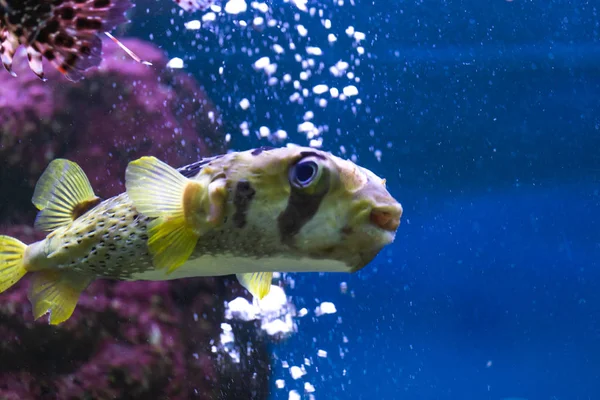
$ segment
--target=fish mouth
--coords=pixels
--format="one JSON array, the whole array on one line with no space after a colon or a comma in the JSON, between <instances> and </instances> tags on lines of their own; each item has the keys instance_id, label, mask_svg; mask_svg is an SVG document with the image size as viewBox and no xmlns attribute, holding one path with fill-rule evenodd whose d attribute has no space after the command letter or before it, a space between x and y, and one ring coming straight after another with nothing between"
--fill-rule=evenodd
<instances>
[{"instance_id":1,"label":"fish mouth","mask_svg":"<svg viewBox=\"0 0 600 400\"><path fill-rule=\"evenodd\" d=\"M346 263L350 268L349 272L355 272L363 268L369 264L385 246L389 245L394 241L400 222L403 211L402 206L396 202L389 201L380 203L361 204L361 210L354 215L353 223L349 224L347 240L349 241L344 243Z\"/></svg>"},{"instance_id":2,"label":"fish mouth","mask_svg":"<svg viewBox=\"0 0 600 400\"><path fill-rule=\"evenodd\" d=\"M396 232L400 224L400 220L403 212L402 207L399 203L395 203L397 204L378 207L374 207L371 211L369 217L370 222L378 228L388 232Z\"/></svg>"}]
</instances>

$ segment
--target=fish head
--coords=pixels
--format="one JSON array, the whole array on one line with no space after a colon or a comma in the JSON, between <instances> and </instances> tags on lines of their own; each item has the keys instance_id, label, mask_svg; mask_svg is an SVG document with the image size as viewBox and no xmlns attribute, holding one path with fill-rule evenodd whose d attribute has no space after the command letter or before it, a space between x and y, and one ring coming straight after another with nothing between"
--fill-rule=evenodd
<instances>
[{"instance_id":1,"label":"fish head","mask_svg":"<svg viewBox=\"0 0 600 400\"><path fill-rule=\"evenodd\" d=\"M239 153L228 154L232 158L223 163L223 172L226 176L231 193L230 200L231 210L228 217L236 228L247 229L249 233L270 240L282 254L310 260L333 261L331 270L353 272L364 267L387 245L393 242L402 214L402 207L387 190L385 181L367 169L323 151L306 147L292 146L278 149L263 148ZM329 268L317 267L321 271ZM315 263L322 266L328 263Z\"/></svg>"}]
</instances>

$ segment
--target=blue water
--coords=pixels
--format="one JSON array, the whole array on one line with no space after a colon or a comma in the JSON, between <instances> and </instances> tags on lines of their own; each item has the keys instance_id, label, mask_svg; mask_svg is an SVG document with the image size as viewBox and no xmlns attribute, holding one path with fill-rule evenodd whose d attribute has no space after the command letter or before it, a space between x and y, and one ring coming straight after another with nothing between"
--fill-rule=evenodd
<instances>
[{"instance_id":1,"label":"blue water","mask_svg":"<svg viewBox=\"0 0 600 400\"><path fill-rule=\"evenodd\" d=\"M338 399L596 399L600 398L600 161L600 47L597 8L582 2L487 2L415 3L397 2L404 14L392 11L388 27L377 28L389 39L375 42L378 59L372 62L375 73L362 82L362 89L372 94L369 105L382 118L379 124L361 120L359 127L374 127L378 143L393 142L380 164L366 151L361 154L362 163L388 178L390 190L404 204L405 214L396 242L367 268L349 279L332 276L299 278L310 304L313 298L335 302L343 321L303 321L298 335L276 349L278 354L292 353L297 364L320 348L329 350L328 361L315 360L323 375L313 372L317 398ZM355 299L339 293L338 285L344 279L356 292ZM378 7L369 7L369 18L384 18ZM349 120L347 129L355 138L359 133ZM343 359L338 356L340 345L348 351ZM287 398L287 391L278 391L274 398ZM342 330L349 340L345 345L340 339ZM287 377L285 369L278 368L278 376ZM440 38L436 26L444 30Z\"/></svg>"},{"instance_id":2,"label":"blue water","mask_svg":"<svg viewBox=\"0 0 600 400\"><path fill-rule=\"evenodd\" d=\"M600 250L598 237L599 193L594 184L557 183L545 187L513 187L479 192L435 194L415 189L408 190L405 199L405 220L396 243L369 268L348 279L349 286L357 291L355 299L335 293L337 278L331 275L318 280L307 277L299 281L311 285L308 297L318 296L335 302L343 317L340 327L349 338L347 357L342 360L336 356L338 340L329 340L319 330L329 325L324 321L301 323L300 334L285 344L279 352L315 354L300 348L316 337L329 348L337 365L326 369L347 368L350 372L344 390L334 378L319 387L319 397L331 398L476 399L499 399L507 397L534 399L598 399L600 376L599 340L600 328L598 317L600 298L597 288Z\"/></svg>"},{"instance_id":3,"label":"blue water","mask_svg":"<svg viewBox=\"0 0 600 400\"><path fill-rule=\"evenodd\" d=\"M339 311L332 316L299 319L299 333L272 348L277 357L297 366L310 357L309 374L295 382L278 359L273 362L273 379L284 378L285 389L273 388L273 399L287 399L290 388L302 393L304 380L314 384L316 399L596 399L600 398L600 101L600 5L585 1L356 1L356 7L330 8L335 19L366 33L370 55L355 72L362 77L359 87L366 108L356 114L341 105L315 112L333 128L325 136L324 148L336 152L341 144L357 152L361 164L387 178L390 191L402 202L405 211L395 244L384 250L372 264L355 275L298 275L294 301L312 311L319 301L333 301ZM233 131L242 118L227 98L252 89L259 95L264 80L246 74L249 62L232 52L194 52L189 65L224 113L224 119ZM298 111L285 106L286 96L259 98L257 106L272 112L253 116L252 122L294 127ZM271 38L257 34L233 36L232 45L267 47ZM156 17L136 26L142 37L168 23ZM212 79L220 64L240 63L232 76L218 80ZM162 44L170 54L186 48L183 39ZM233 140L238 149L258 144L257 138ZM355 295L341 294L338 285L345 280ZM327 62L334 62L346 54L328 53ZM371 148L381 149L384 155L379 163ZM328 350L328 358L316 358L317 349ZM319 30L318 24L307 22L307 29ZM279 68L298 68L280 64Z\"/></svg>"}]
</instances>

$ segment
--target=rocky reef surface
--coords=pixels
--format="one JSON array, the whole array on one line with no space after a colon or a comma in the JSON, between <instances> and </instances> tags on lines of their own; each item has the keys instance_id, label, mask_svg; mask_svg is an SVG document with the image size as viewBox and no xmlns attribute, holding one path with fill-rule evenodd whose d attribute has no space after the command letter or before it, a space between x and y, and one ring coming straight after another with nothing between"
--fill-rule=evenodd
<instances>
[{"instance_id":1,"label":"rocky reef surface","mask_svg":"<svg viewBox=\"0 0 600 400\"><path fill-rule=\"evenodd\" d=\"M225 316L225 302L243 293L237 283L225 278L191 279L169 282L121 282L102 280L94 282L83 294L72 318L58 327L48 326L44 318L34 322L27 296L28 280L24 279L0 297L0 399L180 399L199 398L222 399L258 399L267 397L269 361L257 321L235 323L242 350L233 358L219 345ZM123 191L124 171L128 161L143 155L154 155L175 166L184 165L210 153L221 151L216 113L197 83L187 75L165 68L166 60L158 49L141 41L129 40L124 43L143 58L154 63L151 67L133 62L111 42L104 43L104 60L99 69L89 71L84 81L73 85L48 66L48 82L41 82L26 66L25 54L21 52L15 63L16 79L5 73L0 74L0 232L14 236L28 243L45 236L31 228L36 212L30 201L37 178L52 159L62 157L78 162L88 175L97 195L105 198Z\"/></svg>"}]
</instances>

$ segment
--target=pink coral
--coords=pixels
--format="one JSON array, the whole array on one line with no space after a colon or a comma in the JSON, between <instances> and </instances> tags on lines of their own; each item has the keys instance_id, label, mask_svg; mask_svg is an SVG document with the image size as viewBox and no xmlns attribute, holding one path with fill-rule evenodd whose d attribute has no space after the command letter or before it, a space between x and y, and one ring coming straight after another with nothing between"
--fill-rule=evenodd
<instances>
[{"instance_id":1,"label":"pink coral","mask_svg":"<svg viewBox=\"0 0 600 400\"><path fill-rule=\"evenodd\" d=\"M25 174L38 175L42 166L38 161L24 166L22 160L39 160L43 162L51 155L60 148L60 140L48 127L52 124L52 120L64 101L64 97L59 93L55 93L50 86L43 83L29 70L25 61L15 64L15 71L18 75L18 79L6 73L0 74L0 134L0 159L2 163L2 171L6 173L9 168L20 168ZM19 56L27 58L24 53Z\"/></svg>"}]
</instances>

